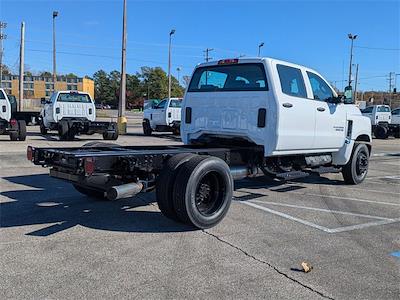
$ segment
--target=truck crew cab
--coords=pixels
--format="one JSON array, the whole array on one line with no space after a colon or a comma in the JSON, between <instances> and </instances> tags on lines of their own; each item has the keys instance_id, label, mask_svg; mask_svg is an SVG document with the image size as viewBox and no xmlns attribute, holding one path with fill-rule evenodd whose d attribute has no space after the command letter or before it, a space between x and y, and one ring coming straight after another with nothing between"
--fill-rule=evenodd
<instances>
[{"instance_id":1,"label":"truck crew cab","mask_svg":"<svg viewBox=\"0 0 400 300\"><path fill-rule=\"evenodd\" d=\"M43 135L47 134L48 130L57 130L61 140L73 140L76 134L87 134L102 133L104 140L116 140L118 137L118 130L116 122L101 122L95 121L96 117L96 108L89 94L88 93L73 91L57 91L59 92L54 92L49 100L41 99L44 106L40 114L40 131Z\"/></svg>"},{"instance_id":2,"label":"truck crew cab","mask_svg":"<svg viewBox=\"0 0 400 300\"><path fill-rule=\"evenodd\" d=\"M152 131L165 132L171 132L171 131L175 134L179 134L179 130L181 121L181 110L182 98L166 98L156 105L149 107L144 110L143 123L142 121L143 131L144 135L151 135Z\"/></svg>"},{"instance_id":3,"label":"truck crew cab","mask_svg":"<svg viewBox=\"0 0 400 300\"><path fill-rule=\"evenodd\" d=\"M57 149L27 147L27 158L37 164L51 167L50 175L71 181L77 190L86 195L114 200L131 196L155 188L158 205L163 214L172 219L201 228L213 227L225 217L231 203L233 188L233 180L264 174L277 180L291 180L315 173L342 172L345 184L360 184L366 178L371 150L371 123L353 103L350 89L346 89L345 97L339 97L326 80L316 71L306 67L270 58L243 58L222 60L198 65L194 71L182 104L181 136L184 146L131 146L125 147L109 144L89 144L85 147Z\"/></svg>"},{"instance_id":4,"label":"truck crew cab","mask_svg":"<svg viewBox=\"0 0 400 300\"><path fill-rule=\"evenodd\" d=\"M26 122L23 120L17 120L14 116L13 112L16 110L16 106L12 103L3 89L0 89L0 135L9 135L11 141L18 141L16 140L24 141L26 138Z\"/></svg>"}]
</instances>

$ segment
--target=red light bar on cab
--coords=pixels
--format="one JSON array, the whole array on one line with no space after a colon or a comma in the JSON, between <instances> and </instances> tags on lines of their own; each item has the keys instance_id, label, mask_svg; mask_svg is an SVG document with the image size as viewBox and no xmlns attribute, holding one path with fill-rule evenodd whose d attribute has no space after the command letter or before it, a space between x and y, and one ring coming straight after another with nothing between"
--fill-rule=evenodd
<instances>
[{"instance_id":1,"label":"red light bar on cab","mask_svg":"<svg viewBox=\"0 0 400 300\"><path fill-rule=\"evenodd\" d=\"M228 59L220 60L218 61L218 65L236 64L239 62L239 59L235 58L237 59Z\"/></svg>"}]
</instances>

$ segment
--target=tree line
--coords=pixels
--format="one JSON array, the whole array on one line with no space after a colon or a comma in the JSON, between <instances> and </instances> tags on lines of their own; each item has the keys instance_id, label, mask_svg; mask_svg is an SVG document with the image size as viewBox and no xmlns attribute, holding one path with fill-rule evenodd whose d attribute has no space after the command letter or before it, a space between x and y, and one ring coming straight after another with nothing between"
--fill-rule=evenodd
<instances>
[{"instance_id":1,"label":"tree line","mask_svg":"<svg viewBox=\"0 0 400 300\"><path fill-rule=\"evenodd\" d=\"M131 108L138 108L143 107L143 103L145 99L162 99L168 97L168 77L165 71L159 67L142 67L140 71L135 74L127 74L126 81L126 92L127 106ZM108 73L102 69L93 74L95 93L96 102L115 106L118 104L120 91L120 82L121 74L119 71L115 70ZM183 97L184 92L184 88L173 75L171 81L171 97ZM188 81L188 77L183 77L184 81Z\"/></svg>"}]
</instances>

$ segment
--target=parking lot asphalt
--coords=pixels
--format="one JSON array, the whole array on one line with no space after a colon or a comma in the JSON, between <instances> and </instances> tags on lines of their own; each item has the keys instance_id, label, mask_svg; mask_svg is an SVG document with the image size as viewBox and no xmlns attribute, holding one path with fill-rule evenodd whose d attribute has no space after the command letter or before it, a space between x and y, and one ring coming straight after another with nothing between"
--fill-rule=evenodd
<instances>
[{"instance_id":1,"label":"parking lot asphalt","mask_svg":"<svg viewBox=\"0 0 400 300\"><path fill-rule=\"evenodd\" d=\"M199 231L164 218L157 207L154 193L141 194L134 198L112 202L96 201L76 192L69 183L48 177L48 169L33 165L25 160L26 146L47 147L80 146L90 141L102 139L100 135L80 136L73 142L60 142L56 136L41 137L36 126L29 126L27 142L10 142L7 136L0 136L0 299L77 298L200 298L361 299L400 299L400 139L374 140L369 173L365 182L357 186L344 185L340 174L329 174L319 177L315 176L284 183L260 177L235 182L234 201L225 220L213 229ZM179 144L179 138L169 134L160 134L150 137L142 137L140 125L135 124L128 127L130 134L120 137L117 143L124 145L156 145ZM310 273L301 272L301 264L304 260L314 266Z\"/></svg>"}]
</instances>

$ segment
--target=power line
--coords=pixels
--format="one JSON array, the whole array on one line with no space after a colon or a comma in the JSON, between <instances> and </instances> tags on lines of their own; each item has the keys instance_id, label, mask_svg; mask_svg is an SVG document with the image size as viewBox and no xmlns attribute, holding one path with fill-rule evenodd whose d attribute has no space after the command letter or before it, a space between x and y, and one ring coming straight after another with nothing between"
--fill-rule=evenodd
<instances>
[{"instance_id":1,"label":"power line","mask_svg":"<svg viewBox=\"0 0 400 300\"><path fill-rule=\"evenodd\" d=\"M359 46L354 46L354 48L368 49L371 50L377 50L392 51L400 51L400 48L383 48L375 47Z\"/></svg>"}]
</instances>

